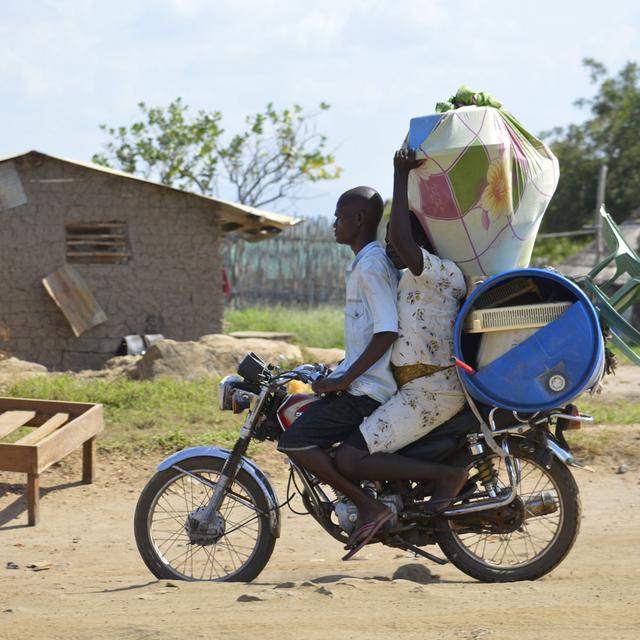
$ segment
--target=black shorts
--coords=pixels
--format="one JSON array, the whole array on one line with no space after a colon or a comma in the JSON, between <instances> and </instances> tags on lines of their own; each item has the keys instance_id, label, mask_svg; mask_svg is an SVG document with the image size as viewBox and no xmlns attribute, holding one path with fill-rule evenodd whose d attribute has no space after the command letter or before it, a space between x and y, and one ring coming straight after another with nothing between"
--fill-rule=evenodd
<instances>
[{"instance_id":1,"label":"black shorts","mask_svg":"<svg viewBox=\"0 0 640 640\"><path fill-rule=\"evenodd\" d=\"M381 403L367 396L357 396L346 393L326 396L313 403L293 424L290 428L281 435L278 445L278 450L285 452L307 450L317 447L327 448L334 444L344 441L355 431L360 432L358 428L364 418L371 414Z\"/></svg>"},{"instance_id":2,"label":"black shorts","mask_svg":"<svg viewBox=\"0 0 640 640\"><path fill-rule=\"evenodd\" d=\"M357 428L343 440L343 444L348 445L358 450L363 451L369 453L368 446L364 437L360 429Z\"/></svg>"}]
</instances>

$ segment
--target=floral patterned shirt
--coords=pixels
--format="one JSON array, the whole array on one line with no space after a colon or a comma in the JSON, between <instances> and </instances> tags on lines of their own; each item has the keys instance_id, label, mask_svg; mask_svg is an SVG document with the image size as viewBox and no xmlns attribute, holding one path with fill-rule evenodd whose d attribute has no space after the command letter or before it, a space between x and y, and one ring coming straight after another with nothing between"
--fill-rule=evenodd
<instances>
[{"instance_id":1,"label":"floral patterned shirt","mask_svg":"<svg viewBox=\"0 0 640 640\"><path fill-rule=\"evenodd\" d=\"M423 272L416 277L409 269L405 269L398 285L397 299L398 303L399 336L392 348L391 361L393 365L398 366L421 363L442 366L450 366L453 353L453 329L460 302L466 296L466 286L462 272L455 263L447 259L442 259L422 249L423 259Z\"/></svg>"}]
</instances>

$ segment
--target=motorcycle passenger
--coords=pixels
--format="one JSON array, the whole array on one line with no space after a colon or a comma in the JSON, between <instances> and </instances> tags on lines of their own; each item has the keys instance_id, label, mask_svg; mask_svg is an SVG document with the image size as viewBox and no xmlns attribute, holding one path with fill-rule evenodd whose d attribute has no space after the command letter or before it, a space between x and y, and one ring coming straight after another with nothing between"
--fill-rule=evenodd
<instances>
[{"instance_id":1,"label":"motorcycle passenger","mask_svg":"<svg viewBox=\"0 0 640 640\"><path fill-rule=\"evenodd\" d=\"M391 215L387 233L387 253L397 267L404 270L398 288L399 336L392 349L391 363L399 390L390 400L366 417L360 427L339 447L335 462L342 474L355 480L431 480L437 483L430 501L435 510L444 509L461 490L467 479L466 470L413 459L394 453L424 436L462 410L465 404L465 398L454 368L450 365L453 352L453 328L460 302L466 294L465 277L454 262L437 257L418 220L409 210L407 192L409 171L420 165L413 150L397 151L394 158L394 190Z\"/></svg>"},{"instance_id":2,"label":"motorcycle passenger","mask_svg":"<svg viewBox=\"0 0 640 640\"><path fill-rule=\"evenodd\" d=\"M390 367L390 349L397 336L398 324L396 305L398 273L376 237L383 210L382 197L370 187L357 187L346 192L339 198L335 212L334 231L336 242L350 246L356 256L346 272L345 343L345 359L328 377L315 382L312 387L316 394L327 394L316 402L282 434L277 447L296 464L306 469L344 495L355 504L364 522L373 523L374 533L394 516L392 511L339 472L332 457L325 451L328 447L344 440L361 424L362 420L390 398L397 389Z\"/></svg>"}]
</instances>

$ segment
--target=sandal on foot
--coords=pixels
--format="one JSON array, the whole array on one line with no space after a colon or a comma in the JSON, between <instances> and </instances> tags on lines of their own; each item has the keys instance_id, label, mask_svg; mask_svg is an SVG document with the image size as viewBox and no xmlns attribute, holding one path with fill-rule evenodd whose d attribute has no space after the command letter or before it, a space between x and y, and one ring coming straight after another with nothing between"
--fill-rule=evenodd
<instances>
[{"instance_id":1,"label":"sandal on foot","mask_svg":"<svg viewBox=\"0 0 640 640\"><path fill-rule=\"evenodd\" d=\"M388 510L376 519L363 525L357 530L352 535L353 545L349 552L343 556L342 560L348 560L369 543L378 531L388 522L395 517L394 511Z\"/></svg>"}]
</instances>

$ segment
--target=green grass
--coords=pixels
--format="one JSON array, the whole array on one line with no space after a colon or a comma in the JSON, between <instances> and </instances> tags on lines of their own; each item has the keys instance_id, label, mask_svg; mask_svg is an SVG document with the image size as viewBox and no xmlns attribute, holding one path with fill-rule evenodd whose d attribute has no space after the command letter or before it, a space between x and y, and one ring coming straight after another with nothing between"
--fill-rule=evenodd
<instances>
[{"instance_id":1,"label":"green grass","mask_svg":"<svg viewBox=\"0 0 640 640\"><path fill-rule=\"evenodd\" d=\"M619 425L640 424L640 402L634 402L624 399L612 401L607 401L605 398L601 399L586 398L577 400L577 404L582 412L593 416L597 424L615 424Z\"/></svg>"},{"instance_id":2,"label":"green grass","mask_svg":"<svg viewBox=\"0 0 640 640\"><path fill-rule=\"evenodd\" d=\"M104 409L105 431L98 437L98 444L103 451L113 451L130 455L154 452L172 452L188 446L211 444L227 447L232 446L237 438L242 417L218 410L217 390L214 382L207 380L184 381L162 378L152 381L115 380L110 382L78 379L65 375L54 377L44 376L21 382L2 392L4 396L101 403ZM18 438L22 432L15 432L13 439Z\"/></svg>"},{"instance_id":3,"label":"green grass","mask_svg":"<svg viewBox=\"0 0 640 640\"><path fill-rule=\"evenodd\" d=\"M595 420L593 426L584 426L581 430L567 432L566 437L577 459L588 462L619 461L635 461L640 459L640 443L637 428L640 423L640 403L622 399L608 402L604 396L592 398L585 396L576 402L581 412L593 416ZM601 426L607 424L607 429Z\"/></svg>"},{"instance_id":4,"label":"green grass","mask_svg":"<svg viewBox=\"0 0 640 640\"><path fill-rule=\"evenodd\" d=\"M225 328L226 332L243 331L263 331L286 332L295 334L295 340L296 344L312 347L331 348L344 348L343 331L343 310L339 308L326 306L308 310L279 306L277 307L252 307L244 309L229 309L224 313Z\"/></svg>"},{"instance_id":5,"label":"green grass","mask_svg":"<svg viewBox=\"0 0 640 640\"><path fill-rule=\"evenodd\" d=\"M606 347L613 352L617 359L619 364L625 363L629 363L630 361L626 355L612 342L608 341ZM634 353L640 356L640 346L629 345Z\"/></svg>"},{"instance_id":6,"label":"green grass","mask_svg":"<svg viewBox=\"0 0 640 640\"><path fill-rule=\"evenodd\" d=\"M541 260L552 265L556 265L562 262L570 256L583 250L589 244L593 241L593 236L577 236L579 237L538 238L533 249L532 259L537 261Z\"/></svg>"},{"instance_id":7,"label":"green grass","mask_svg":"<svg viewBox=\"0 0 640 640\"><path fill-rule=\"evenodd\" d=\"M623 426L609 426L603 429L597 426L584 428L580 430L567 432L566 437L576 458L582 462L607 463L619 464L625 462L637 465L640 460L640 438L637 427L627 425Z\"/></svg>"}]
</instances>

